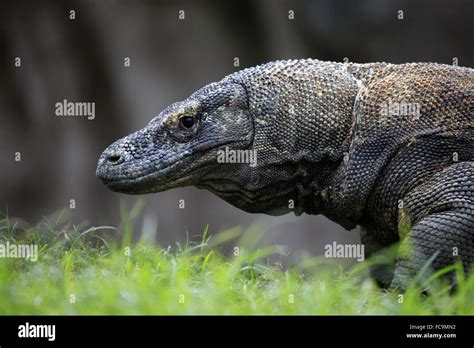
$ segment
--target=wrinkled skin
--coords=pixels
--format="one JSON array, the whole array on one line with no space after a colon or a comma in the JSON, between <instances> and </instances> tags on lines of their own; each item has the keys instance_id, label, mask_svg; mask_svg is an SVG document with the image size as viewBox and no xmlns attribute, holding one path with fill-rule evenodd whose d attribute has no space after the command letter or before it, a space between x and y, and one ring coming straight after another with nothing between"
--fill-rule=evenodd
<instances>
[{"instance_id":1,"label":"wrinkled skin","mask_svg":"<svg viewBox=\"0 0 474 348\"><path fill-rule=\"evenodd\" d=\"M217 166L216 155L217 150L224 147L245 149L252 145L253 137L253 121L248 110L246 92L240 85L228 83L222 84L214 83L200 90L184 101L173 104L166 108L144 128L117 141L108 147L100 157L96 175L112 190L132 194L143 194L163 191L178 186L194 185L200 182L205 182Z\"/></svg>"},{"instance_id":2,"label":"wrinkled skin","mask_svg":"<svg viewBox=\"0 0 474 348\"><path fill-rule=\"evenodd\" d=\"M380 268L373 271L379 283L402 289L433 254L439 253L432 264L435 271L454 262L453 248L457 248L466 270L474 261L474 125L473 108L474 73L472 69L428 63L415 63L400 65L382 63L364 64L343 64L313 60L291 60L274 62L243 70L202 88L187 99L166 108L144 128L111 144L100 157L96 174L111 190L132 194L152 193L183 186L194 186L207 189L244 211L277 215L293 212L297 214L322 214L346 228L362 227L362 241L366 246L366 257L399 240L410 241L411 253L400 252L395 270ZM233 150L253 150L258 155L255 167L245 163L221 163L217 160L219 151L227 148ZM381 112L381 104L394 103L415 103L421 113L417 115L389 114ZM400 231L400 225L409 226L408 231Z\"/></svg>"}]
</instances>

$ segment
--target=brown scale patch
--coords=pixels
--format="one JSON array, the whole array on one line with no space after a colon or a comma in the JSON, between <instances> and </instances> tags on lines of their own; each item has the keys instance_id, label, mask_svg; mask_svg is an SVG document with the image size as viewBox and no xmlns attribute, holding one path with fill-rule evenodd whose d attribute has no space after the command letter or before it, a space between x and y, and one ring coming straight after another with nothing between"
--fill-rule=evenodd
<instances>
[{"instance_id":1,"label":"brown scale patch","mask_svg":"<svg viewBox=\"0 0 474 348\"><path fill-rule=\"evenodd\" d=\"M421 127L449 129L459 123L472 109L472 99L469 95L470 86L472 86L472 75L462 75L451 67L430 66L422 67L416 64L410 64L393 69L381 79L372 78L363 102L362 107L367 118L362 122L366 123L360 128L368 133L370 129L383 129L387 127L413 129ZM390 102L411 104L411 109L416 103L420 113L419 117L411 113L407 115L395 115L391 113L385 114L381 113L381 104Z\"/></svg>"}]
</instances>

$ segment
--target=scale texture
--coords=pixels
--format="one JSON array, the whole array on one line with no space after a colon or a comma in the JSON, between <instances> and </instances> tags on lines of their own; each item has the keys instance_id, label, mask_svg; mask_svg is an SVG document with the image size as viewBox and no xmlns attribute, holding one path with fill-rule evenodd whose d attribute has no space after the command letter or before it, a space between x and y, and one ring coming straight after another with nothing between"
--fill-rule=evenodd
<instances>
[{"instance_id":1,"label":"scale texture","mask_svg":"<svg viewBox=\"0 0 474 348\"><path fill-rule=\"evenodd\" d=\"M361 225L363 241L368 256L396 242L401 241L396 268L374 267L373 274L380 283L402 289L430 258L434 257L430 270L434 271L461 259L467 271L474 262L474 69L431 63L412 63L399 65L384 63L359 64L326 62L308 59L302 60L277 61L237 72L202 88L185 100L168 106L144 128L117 141L106 149L99 159L97 175L110 189L131 194L151 193L189 185L207 189L234 205L248 212L278 215L290 212L324 215L348 229ZM257 161L255 166L244 163L221 163L217 159L223 149L255 151Z\"/></svg>"}]
</instances>

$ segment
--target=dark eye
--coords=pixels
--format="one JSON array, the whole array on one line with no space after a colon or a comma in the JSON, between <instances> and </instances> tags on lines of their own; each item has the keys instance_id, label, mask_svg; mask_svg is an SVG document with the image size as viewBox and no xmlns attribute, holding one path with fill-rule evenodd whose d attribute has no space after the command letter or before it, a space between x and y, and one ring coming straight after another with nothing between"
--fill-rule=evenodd
<instances>
[{"instance_id":1,"label":"dark eye","mask_svg":"<svg viewBox=\"0 0 474 348\"><path fill-rule=\"evenodd\" d=\"M195 124L195 120L194 117L190 116L184 116L180 118L180 124L183 128L188 129L192 128Z\"/></svg>"}]
</instances>

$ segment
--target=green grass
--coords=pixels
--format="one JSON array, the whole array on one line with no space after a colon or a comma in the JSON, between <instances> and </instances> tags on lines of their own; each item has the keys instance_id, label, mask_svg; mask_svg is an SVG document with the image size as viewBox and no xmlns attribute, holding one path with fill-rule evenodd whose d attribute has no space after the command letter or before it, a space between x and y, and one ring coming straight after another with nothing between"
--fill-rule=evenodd
<instances>
[{"instance_id":1,"label":"green grass","mask_svg":"<svg viewBox=\"0 0 474 348\"><path fill-rule=\"evenodd\" d=\"M254 248L255 231L246 233L234 228L209 239L206 228L200 241L165 249L140 242L131 243L133 221L138 215L139 209L132 209L131 214L124 214L124 220L118 232L109 227L95 228L69 226L60 214L33 226L7 217L0 221L0 242L37 243L39 247L39 258L37 262L21 259L0 259L0 315L81 314L227 314L239 315L250 314L309 315L373 314L420 315L441 314L474 315L474 276L465 279L459 265L453 266L456 271L459 286L454 292L436 275L427 280L414 282L401 298L399 294L379 289L368 275L367 268L371 261L366 261L348 270L332 265L322 265L328 261L317 258L306 258L290 269L284 270L277 264L269 264L265 260L271 254L278 253L278 247ZM239 255L224 256L220 250L221 244L235 238L240 238L237 244L243 246ZM422 293L421 289L429 289L429 296ZM122 230L121 238L111 238Z\"/></svg>"}]
</instances>

